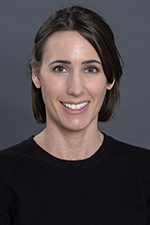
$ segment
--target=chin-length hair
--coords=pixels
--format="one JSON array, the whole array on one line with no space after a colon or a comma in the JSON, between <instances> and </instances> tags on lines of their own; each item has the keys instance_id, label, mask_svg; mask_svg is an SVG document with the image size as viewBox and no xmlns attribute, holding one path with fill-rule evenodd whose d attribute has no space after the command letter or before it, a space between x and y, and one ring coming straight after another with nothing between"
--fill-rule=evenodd
<instances>
[{"instance_id":1,"label":"chin-length hair","mask_svg":"<svg viewBox=\"0 0 150 225\"><path fill-rule=\"evenodd\" d=\"M122 73L122 69L123 61L121 57L115 44L114 35L112 31L109 26L101 16L94 12L86 8L79 6L72 6L70 7L64 8L57 11L49 17L49 19L41 26L36 35L35 40L35 44L33 50L33 59L30 60L29 65L30 73L32 77L32 67L39 69L42 63L42 59L43 55L44 47L48 38L54 33L60 31L76 31L80 33L84 38L88 40L90 44L94 47L102 63L103 70L109 84L113 82L115 78L115 82L112 89L107 91L101 108L98 117L98 121L105 122L111 119L115 115L115 110L119 104L120 98L120 80ZM40 123L46 123L46 114L45 105L42 96L41 89L36 88L32 80L31 90L32 102L32 106L35 119Z\"/></svg>"}]
</instances>

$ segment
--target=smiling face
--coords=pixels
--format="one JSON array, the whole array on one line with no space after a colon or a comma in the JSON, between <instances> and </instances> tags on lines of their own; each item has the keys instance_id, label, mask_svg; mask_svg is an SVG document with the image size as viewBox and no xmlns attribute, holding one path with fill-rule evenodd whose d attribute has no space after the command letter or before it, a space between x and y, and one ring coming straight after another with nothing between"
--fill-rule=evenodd
<instances>
[{"instance_id":1,"label":"smiling face","mask_svg":"<svg viewBox=\"0 0 150 225\"><path fill-rule=\"evenodd\" d=\"M76 131L86 129L97 125L98 114L103 102L107 89L111 89L113 85L108 83L102 67L100 59L97 53L91 44L81 35L75 31L62 31L55 33L49 37L44 47L42 64L38 73L34 67L33 69L32 78L34 83L37 88L41 88L42 94L46 109L47 126L53 126L60 130Z\"/></svg>"}]
</instances>

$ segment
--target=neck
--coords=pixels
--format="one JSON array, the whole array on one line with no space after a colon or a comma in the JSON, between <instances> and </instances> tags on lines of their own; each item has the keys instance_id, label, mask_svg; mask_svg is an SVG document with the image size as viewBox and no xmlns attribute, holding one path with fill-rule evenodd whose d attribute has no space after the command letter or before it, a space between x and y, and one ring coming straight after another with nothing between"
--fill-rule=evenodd
<instances>
[{"instance_id":1,"label":"neck","mask_svg":"<svg viewBox=\"0 0 150 225\"><path fill-rule=\"evenodd\" d=\"M103 142L103 134L98 131L97 126L96 127L95 125L96 129L90 129L78 131L61 132L57 129L46 127L44 131L43 131L34 138L35 141L46 151L58 158L68 160L79 160L88 158L94 154Z\"/></svg>"}]
</instances>

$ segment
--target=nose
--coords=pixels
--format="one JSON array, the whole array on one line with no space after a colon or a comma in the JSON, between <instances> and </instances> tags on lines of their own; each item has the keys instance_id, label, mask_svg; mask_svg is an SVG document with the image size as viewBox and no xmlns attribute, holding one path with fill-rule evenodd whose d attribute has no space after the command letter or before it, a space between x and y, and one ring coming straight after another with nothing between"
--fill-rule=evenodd
<instances>
[{"instance_id":1,"label":"nose","mask_svg":"<svg viewBox=\"0 0 150 225\"><path fill-rule=\"evenodd\" d=\"M68 79L67 90L67 92L68 94L73 96L78 97L84 94L84 89L85 91L83 79L81 74L77 73L73 73L71 74L70 75Z\"/></svg>"}]
</instances>

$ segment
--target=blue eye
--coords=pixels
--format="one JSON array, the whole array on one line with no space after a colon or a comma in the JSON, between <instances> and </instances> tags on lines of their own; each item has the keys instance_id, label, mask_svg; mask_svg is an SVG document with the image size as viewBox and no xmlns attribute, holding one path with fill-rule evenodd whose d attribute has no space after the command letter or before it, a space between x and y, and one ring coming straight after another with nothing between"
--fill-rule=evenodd
<instances>
[{"instance_id":1,"label":"blue eye","mask_svg":"<svg viewBox=\"0 0 150 225\"><path fill-rule=\"evenodd\" d=\"M66 67L60 66L56 66L53 70L59 73L62 73L68 71L64 68Z\"/></svg>"},{"instance_id":2,"label":"blue eye","mask_svg":"<svg viewBox=\"0 0 150 225\"><path fill-rule=\"evenodd\" d=\"M98 72L98 69L95 67L91 66L89 67L84 71L87 73L94 73Z\"/></svg>"}]
</instances>

